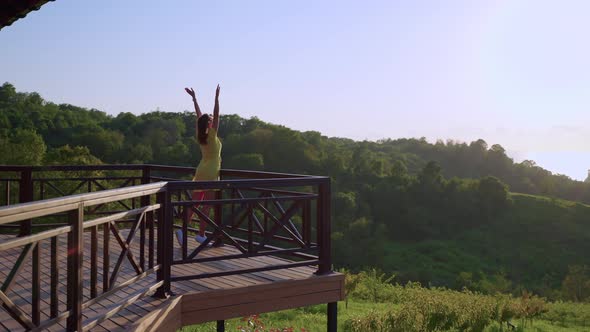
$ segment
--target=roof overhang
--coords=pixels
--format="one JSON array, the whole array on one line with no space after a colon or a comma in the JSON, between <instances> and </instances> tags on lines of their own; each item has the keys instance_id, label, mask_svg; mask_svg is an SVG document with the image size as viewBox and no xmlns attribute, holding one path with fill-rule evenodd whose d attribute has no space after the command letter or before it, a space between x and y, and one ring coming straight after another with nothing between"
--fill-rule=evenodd
<instances>
[{"instance_id":1,"label":"roof overhang","mask_svg":"<svg viewBox=\"0 0 590 332\"><path fill-rule=\"evenodd\" d=\"M50 1L56 1L54 0L0 0L0 30L7 26L9 26L17 20L26 16L31 11L40 9L41 6Z\"/></svg>"}]
</instances>

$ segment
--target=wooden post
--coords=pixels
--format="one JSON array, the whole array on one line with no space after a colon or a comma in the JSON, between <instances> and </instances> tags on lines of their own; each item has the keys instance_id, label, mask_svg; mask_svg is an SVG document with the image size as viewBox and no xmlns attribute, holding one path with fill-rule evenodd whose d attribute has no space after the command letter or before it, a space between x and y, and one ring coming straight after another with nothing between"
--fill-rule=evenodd
<instances>
[{"instance_id":1,"label":"wooden post","mask_svg":"<svg viewBox=\"0 0 590 332\"><path fill-rule=\"evenodd\" d=\"M142 270L145 270L145 254L146 246L145 242L146 238L146 223L148 226L152 224L147 219L152 217L152 213L146 213L141 223L140 228L140 260L139 264L140 264ZM141 184L150 184L150 167L145 165L142 169L142 175ZM140 198L140 203L141 207L144 207L150 205L150 196L145 195ZM150 250L151 248L147 249Z\"/></svg>"},{"instance_id":2,"label":"wooden post","mask_svg":"<svg viewBox=\"0 0 590 332\"><path fill-rule=\"evenodd\" d=\"M337 330L337 302L329 302L327 306L327 331L330 332L336 332Z\"/></svg>"},{"instance_id":3,"label":"wooden post","mask_svg":"<svg viewBox=\"0 0 590 332\"><path fill-rule=\"evenodd\" d=\"M110 270L110 242L111 222L103 223L103 293L107 292L110 288L110 276L109 278Z\"/></svg>"},{"instance_id":4,"label":"wooden post","mask_svg":"<svg viewBox=\"0 0 590 332\"><path fill-rule=\"evenodd\" d=\"M51 238L51 271L50 298L50 318L55 318L58 314L58 290L59 276L58 253L58 245L56 236Z\"/></svg>"},{"instance_id":5,"label":"wooden post","mask_svg":"<svg viewBox=\"0 0 590 332\"><path fill-rule=\"evenodd\" d=\"M38 326L40 322L40 290L41 292L40 285L40 242L37 242L37 244L33 250L32 257L32 320L34 324Z\"/></svg>"},{"instance_id":6,"label":"wooden post","mask_svg":"<svg viewBox=\"0 0 590 332\"><path fill-rule=\"evenodd\" d=\"M5 192L6 196L6 204L4 205L9 206L11 204L10 201L10 194L11 196L10 189L10 180L7 180L6 183L6 188Z\"/></svg>"},{"instance_id":7,"label":"wooden post","mask_svg":"<svg viewBox=\"0 0 590 332\"><path fill-rule=\"evenodd\" d=\"M171 273L171 265L173 257L172 237L173 229L173 213L171 203L171 196L169 191L165 191L157 194L157 202L162 206L158 210L158 233L157 242L158 240L157 260L158 264L161 264L161 268L157 273L157 281L164 281L163 285L159 288L154 295L155 297L166 298L171 295L171 287L170 283Z\"/></svg>"},{"instance_id":8,"label":"wooden post","mask_svg":"<svg viewBox=\"0 0 590 332\"><path fill-rule=\"evenodd\" d=\"M32 174L32 170L30 167L25 170L21 171L21 176L19 184L19 203L29 202L33 201L33 187ZM31 219L29 219L20 221L20 231L19 236L24 236L32 234L32 223Z\"/></svg>"},{"instance_id":9,"label":"wooden post","mask_svg":"<svg viewBox=\"0 0 590 332\"><path fill-rule=\"evenodd\" d=\"M225 321L223 320L218 320L217 323L217 332L225 332Z\"/></svg>"},{"instance_id":10,"label":"wooden post","mask_svg":"<svg viewBox=\"0 0 590 332\"><path fill-rule=\"evenodd\" d=\"M331 232L331 188L330 179L326 178L319 186L319 190L317 204L317 231L318 243L320 247L319 258L320 262L317 274L325 274L331 272L331 238L330 240Z\"/></svg>"},{"instance_id":11,"label":"wooden post","mask_svg":"<svg viewBox=\"0 0 590 332\"><path fill-rule=\"evenodd\" d=\"M253 208L253 204L249 204L249 208L250 212L248 216L248 253L251 254L254 252L253 243L253 216L254 212ZM266 234L263 235L266 236Z\"/></svg>"},{"instance_id":12,"label":"wooden post","mask_svg":"<svg viewBox=\"0 0 590 332\"><path fill-rule=\"evenodd\" d=\"M182 224L182 243L181 247L182 259L186 259L188 255L188 228L192 220L192 212L193 206L186 206L182 207L178 206L178 211L181 216ZM182 201L182 193L178 191L176 201ZM189 191L189 195L188 199L192 200L194 196L194 192ZM173 226L172 231L173 233L177 233ZM199 205L198 204L193 207L198 209ZM191 216L190 221L189 219L189 215Z\"/></svg>"},{"instance_id":13,"label":"wooden post","mask_svg":"<svg viewBox=\"0 0 590 332\"><path fill-rule=\"evenodd\" d=\"M97 253L98 249L98 226L93 226L91 229L91 244L90 257L91 255L90 262L91 260L90 267L90 297L94 299L97 295L97 285L98 263L98 257Z\"/></svg>"},{"instance_id":14,"label":"wooden post","mask_svg":"<svg viewBox=\"0 0 590 332\"><path fill-rule=\"evenodd\" d=\"M149 248L148 255L148 267L149 269L153 268L154 264L154 253L156 249L154 243L154 216L156 212L157 211L151 211L147 217L147 225L149 231L148 248Z\"/></svg>"},{"instance_id":15,"label":"wooden post","mask_svg":"<svg viewBox=\"0 0 590 332\"><path fill-rule=\"evenodd\" d=\"M223 214L222 216L223 206L220 204L218 204L214 206L214 220L216 224L217 224L219 228L223 228ZM216 246L220 246L224 243L223 242L221 235L218 239L214 239L213 245ZM215 191L215 199L222 199L222 189L217 190L219 191Z\"/></svg>"},{"instance_id":16,"label":"wooden post","mask_svg":"<svg viewBox=\"0 0 590 332\"><path fill-rule=\"evenodd\" d=\"M303 213L302 211L303 216L302 221L302 231L303 241L308 248L311 244L311 230L312 226L311 213L311 200L306 200L303 205Z\"/></svg>"},{"instance_id":17,"label":"wooden post","mask_svg":"<svg viewBox=\"0 0 590 332\"><path fill-rule=\"evenodd\" d=\"M143 166L142 171L141 185L142 184L149 184L151 181L151 171L150 166Z\"/></svg>"},{"instance_id":18,"label":"wooden post","mask_svg":"<svg viewBox=\"0 0 590 332\"><path fill-rule=\"evenodd\" d=\"M67 331L82 331L82 308L83 296L82 273L83 249L83 228L84 208L83 203L80 203L77 210L71 211L69 215L70 223L72 229L68 234L68 250L67 263L68 267L67 274L67 309L72 313L68 316L66 327Z\"/></svg>"},{"instance_id":19,"label":"wooden post","mask_svg":"<svg viewBox=\"0 0 590 332\"><path fill-rule=\"evenodd\" d=\"M148 269L154 267L154 252L156 251L156 247L154 245L154 216L157 211L153 211L147 214L146 214L144 223L145 223L149 233L148 238ZM144 166L141 175L141 184L147 184L152 182L151 166ZM145 206L151 204L151 197L147 196L142 199L142 206Z\"/></svg>"}]
</instances>

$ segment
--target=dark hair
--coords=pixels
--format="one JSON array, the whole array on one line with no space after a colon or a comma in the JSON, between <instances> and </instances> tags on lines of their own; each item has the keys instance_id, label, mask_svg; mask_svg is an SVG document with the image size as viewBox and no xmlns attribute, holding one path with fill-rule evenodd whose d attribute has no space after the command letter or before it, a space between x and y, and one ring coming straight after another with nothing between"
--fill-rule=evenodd
<instances>
[{"instance_id":1,"label":"dark hair","mask_svg":"<svg viewBox=\"0 0 590 332\"><path fill-rule=\"evenodd\" d=\"M199 144L206 145L208 136L207 130L209 123L210 116L208 114L204 114L199 117L197 122L198 138Z\"/></svg>"}]
</instances>

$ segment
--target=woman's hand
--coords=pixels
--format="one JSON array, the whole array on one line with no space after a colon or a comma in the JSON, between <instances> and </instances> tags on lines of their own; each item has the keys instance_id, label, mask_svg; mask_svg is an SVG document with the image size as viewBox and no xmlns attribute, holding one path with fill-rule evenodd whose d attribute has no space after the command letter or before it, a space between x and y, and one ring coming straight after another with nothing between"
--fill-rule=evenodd
<instances>
[{"instance_id":1,"label":"woman's hand","mask_svg":"<svg viewBox=\"0 0 590 332\"><path fill-rule=\"evenodd\" d=\"M196 114L197 114L197 120L200 116L201 117L202 114L200 110L199 106L197 102L196 96L194 91L193 88L186 88L185 86L185 90L192 98Z\"/></svg>"},{"instance_id":2,"label":"woman's hand","mask_svg":"<svg viewBox=\"0 0 590 332\"><path fill-rule=\"evenodd\" d=\"M219 127L219 102L218 98L220 93L220 87L218 83L216 90L215 100L213 116L213 123L212 125L217 131Z\"/></svg>"},{"instance_id":3,"label":"woman's hand","mask_svg":"<svg viewBox=\"0 0 590 332\"><path fill-rule=\"evenodd\" d=\"M185 91L194 99L196 99L195 93L193 89L194 88L185 88Z\"/></svg>"}]
</instances>

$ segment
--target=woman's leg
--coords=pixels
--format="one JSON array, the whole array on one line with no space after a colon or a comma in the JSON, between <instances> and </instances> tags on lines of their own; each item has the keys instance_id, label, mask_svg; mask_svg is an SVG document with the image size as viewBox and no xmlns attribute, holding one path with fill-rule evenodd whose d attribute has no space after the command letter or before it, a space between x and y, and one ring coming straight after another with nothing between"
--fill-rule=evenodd
<instances>
[{"instance_id":1,"label":"woman's leg","mask_svg":"<svg viewBox=\"0 0 590 332\"><path fill-rule=\"evenodd\" d=\"M204 199L205 195L206 192L200 191L194 191L192 194L192 200L195 201L199 201ZM192 221L193 214L194 214L193 207L187 207L186 214L186 222L190 225ZM199 204L194 204L194 208L199 208Z\"/></svg>"},{"instance_id":2,"label":"woman's leg","mask_svg":"<svg viewBox=\"0 0 590 332\"><path fill-rule=\"evenodd\" d=\"M192 194L192 201L210 200L215 199L215 191L194 191ZM205 236L206 223L203 218L199 218L200 222L199 223L199 236ZM200 210L208 217L211 207L210 205L204 205ZM187 215L187 221L190 225L194 212L192 208L189 208ZM199 208L198 203L194 208Z\"/></svg>"},{"instance_id":3,"label":"woman's leg","mask_svg":"<svg viewBox=\"0 0 590 332\"><path fill-rule=\"evenodd\" d=\"M199 218L200 220L199 231L199 235L204 237L205 235L206 226L206 222L201 218ZM213 191L206 191L208 192L204 192L204 199L207 200L211 200L215 199L215 192ZM209 216L210 211L211 207L210 205L204 205L202 208L202 212L207 216Z\"/></svg>"},{"instance_id":4,"label":"woman's leg","mask_svg":"<svg viewBox=\"0 0 590 332\"><path fill-rule=\"evenodd\" d=\"M195 201L200 201L205 199L206 192L202 191L194 191L192 194L192 200ZM187 220L189 223L192 222L192 218L194 213L193 208L198 209L200 204L196 203L193 207L189 207L187 215Z\"/></svg>"},{"instance_id":5,"label":"woman's leg","mask_svg":"<svg viewBox=\"0 0 590 332\"><path fill-rule=\"evenodd\" d=\"M216 198L215 191L194 191L192 194L192 201L212 200ZM196 238L198 242L203 242L205 237L206 227L206 223L204 219L199 217L199 226L198 237L201 237L201 239ZM185 211L185 221L189 227L192 222L192 218L194 213L193 208L198 209L200 204L195 204L195 207L188 207ZM182 247L183 239L183 234L182 230L176 230L176 236L179 243ZM207 216L209 217L211 206L209 205L205 205L201 207L201 211Z\"/></svg>"}]
</instances>

